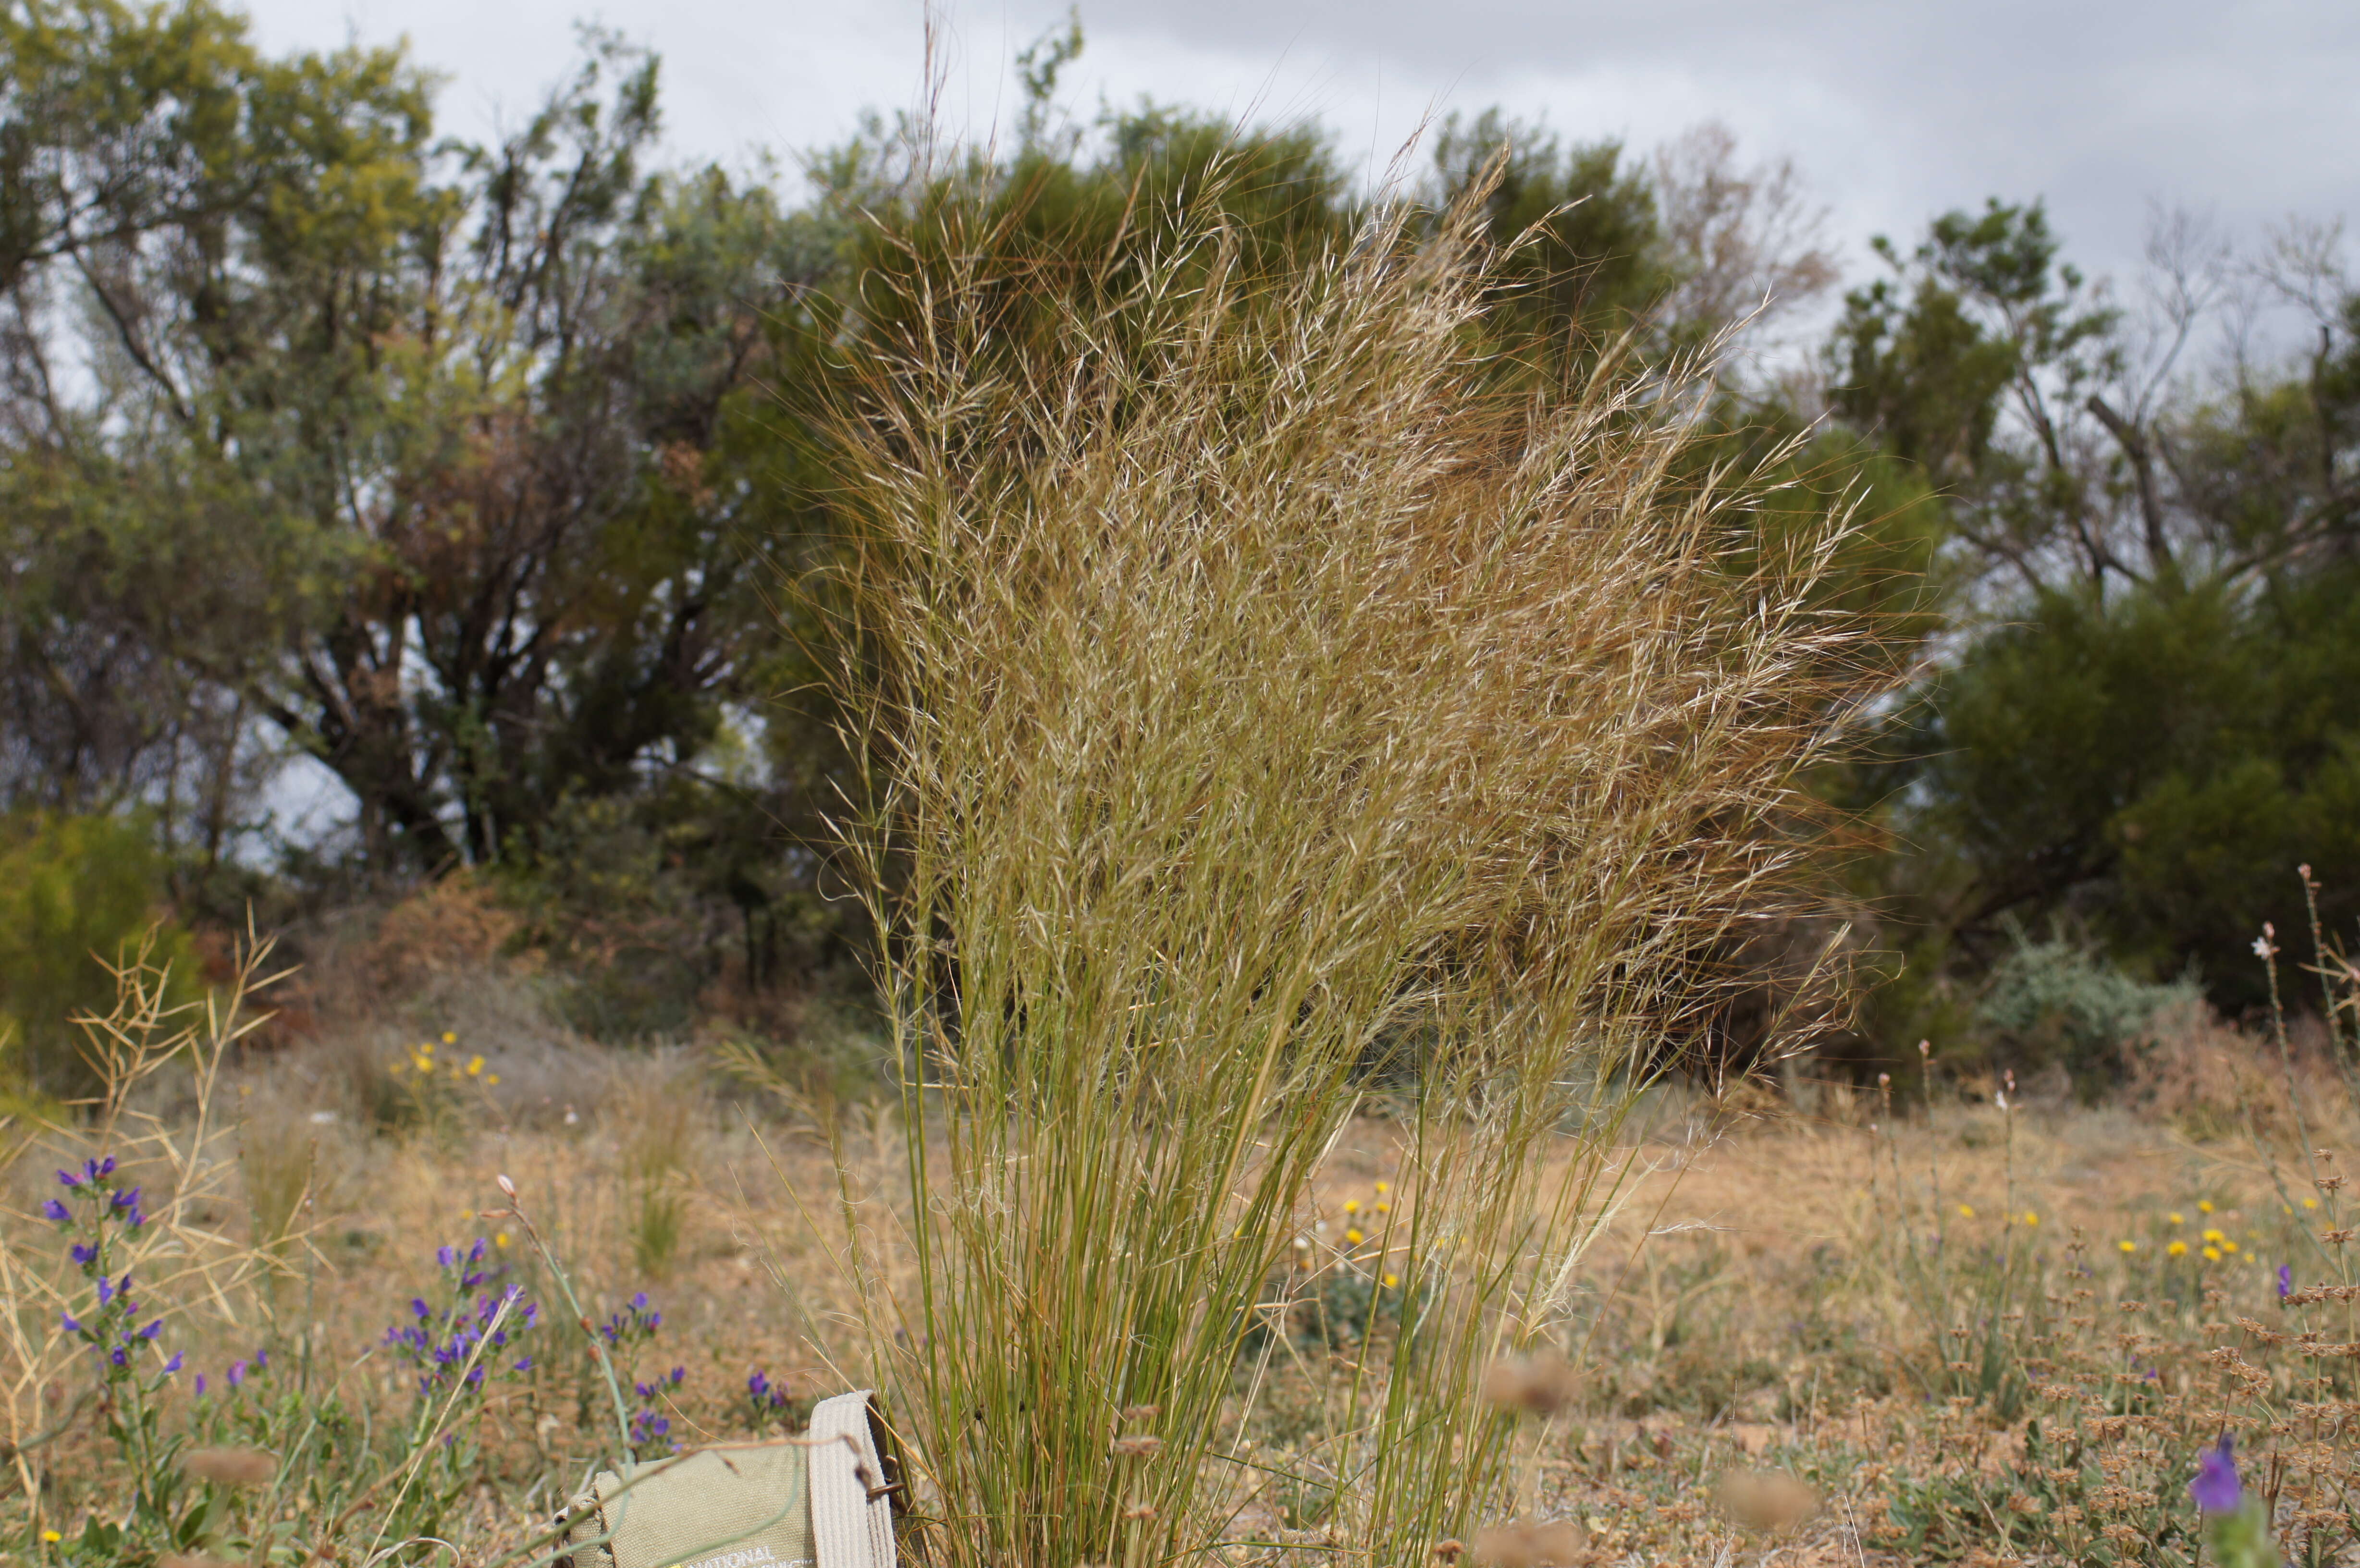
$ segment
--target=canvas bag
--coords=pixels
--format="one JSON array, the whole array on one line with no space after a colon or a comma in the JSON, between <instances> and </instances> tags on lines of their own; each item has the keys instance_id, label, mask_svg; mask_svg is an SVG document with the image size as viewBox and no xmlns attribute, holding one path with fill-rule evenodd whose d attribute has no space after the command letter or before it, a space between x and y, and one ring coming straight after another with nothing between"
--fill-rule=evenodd
<instances>
[{"instance_id":1,"label":"canvas bag","mask_svg":"<svg viewBox=\"0 0 2360 1568\"><path fill-rule=\"evenodd\" d=\"M863 1389L819 1402L804 1437L789 1442L722 1445L635 1467L628 1475L601 1471L562 1517L574 1520L564 1538L572 1568L896 1568L892 1481L885 1435L869 1391Z\"/></svg>"}]
</instances>

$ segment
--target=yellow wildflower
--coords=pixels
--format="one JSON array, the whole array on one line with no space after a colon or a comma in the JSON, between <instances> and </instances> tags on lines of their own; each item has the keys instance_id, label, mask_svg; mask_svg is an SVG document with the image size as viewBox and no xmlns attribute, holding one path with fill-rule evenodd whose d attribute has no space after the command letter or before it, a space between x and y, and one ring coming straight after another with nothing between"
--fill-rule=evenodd
<instances>
[{"instance_id":1,"label":"yellow wildflower","mask_svg":"<svg viewBox=\"0 0 2360 1568\"><path fill-rule=\"evenodd\" d=\"M2221 1261L2222 1255L2215 1247L2209 1245L2203 1248L2202 1255L2204 1258L2210 1261Z\"/></svg>"},{"instance_id":2,"label":"yellow wildflower","mask_svg":"<svg viewBox=\"0 0 2360 1568\"><path fill-rule=\"evenodd\" d=\"M1347 1200L1343 1205L1343 1212L1348 1215L1358 1214L1361 1205L1357 1199Z\"/></svg>"},{"instance_id":3,"label":"yellow wildflower","mask_svg":"<svg viewBox=\"0 0 2360 1568\"><path fill-rule=\"evenodd\" d=\"M2200 1200L2197 1206L2202 1214L2211 1214L2214 1212L2214 1206L2210 1200Z\"/></svg>"},{"instance_id":4,"label":"yellow wildflower","mask_svg":"<svg viewBox=\"0 0 2360 1568\"><path fill-rule=\"evenodd\" d=\"M2220 1229L2208 1227L2202 1232L2202 1239L2212 1243L2218 1243L2224 1239L2224 1234Z\"/></svg>"},{"instance_id":5,"label":"yellow wildflower","mask_svg":"<svg viewBox=\"0 0 2360 1568\"><path fill-rule=\"evenodd\" d=\"M480 1075L484 1066L484 1059L479 1053L471 1057L464 1069L466 1075L473 1076Z\"/></svg>"},{"instance_id":6,"label":"yellow wildflower","mask_svg":"<svg viewBox=\"0 0 2360 1568\"><path fill-rule=\"evenodd\" d=\"M2224 1238L2217 1244L2224 1253L2235 1253L2238 1249L2238 1245L2233 1240L2229 1240Z\"/></svg>"},{"instance_id":7,"label":"yellow wildflower","mask_svg":"<svg viewBox=\"0 0 2360 1568\"><path fill-rule=\"evenodd\" d=\"M2179 1212L2173 1212L2168 1214L2169 1223L2176 1226L2184 1224L2184 1215Z\"/></svg>"},{"instance_id":8,"label":"yellow wildflower","mask_svg":"<svg viewBox=\"0 0 2360 1568\"><path fill-rule=\"evenodd\" d=\"M1972 1218L1975 1215L1972 1205L1962 1203L1958 1206L1958 1213L1961 1218Z\"/></svg>"},{"instance_id":9,"label":"yellow wildflower","mask_svg":"<svg viewBox=\"0 0 2360 1568\"><path fill-rule=\"evenodd\" d=\"M40 1538L44 1542L53 1544L60 1542L62 1539L60 1532L53 1530L43 1530L40 1533Z\"/></svg>"},{"instance_id":10,"label":"yellow wildflower","mask_svg":"<svg viewBox=\"0 0 2360 1568\"><path fill-rule=\"evenodd\" d=\"M1374 1211L1379 1214L1390 1214L1392 1205L1386 1201L1379 1201L1374 1205Z\"/></svg>"},{"instance_id":11,"label":"yellow wildflower","mask_svg":"<svg viewBox=\"0 0 2360 1568\"><path fill-rule=\"evenodd\" d=\"M496 1086L501 1082L500 1077L496 1072L486 1075L486 1082L487 1085Z\"/></svg>"},{"instance_id":12,"label":"yellow wildflower","mask_svg":"<svg viewBox=\"0 0 2360 1568\"><path fill-rule=\"evenodd\" d=\"M2168 1256L2175 1258L2185 1256L2189 1249L2187 1245L2184 1241L2175 1240L2169 1244L2167 1250Z\"/></svg>"},{"instance_id":13,"label":"yellow wildflower","mask_svg":"<svg viewBox=\"0 0 2360 1568\"><path fill-rule=\"evenodd\" d=\"M495 1234L494 1242L496 1247L505 1249L512 1244L509 1235L503 1231Z\"/></svg>"},{"instance_id":14,"label":"yellow wildflower","mask_svg":"<svg viewBox=\"0 0 2360 1568\"><path fill-rule=\"evenodd\" d=\"M1349 1244L1358 1246L1365 1240L1364 1234L1358 1228L1349 1229L1345 1234L1345 1238Z\"/></svg>"},{"instance_id":15,"label":"yellow wildflower","mask_svg":"<svg viewBox=\"0 0 2360 1568\"><path fill-rule=\"evenodd\" d=\"M1375 1192L1381 1196L1388 1194L1391 1190L1390 1182L1383 1181L1378 1181L1374 1185Z\"/></svg>"},{"instance_id":16,"label":"yellow wildflower","mask_svg":"<svg viewBox=\"0 0 2360 1568\"><path fill-rule=\"evenodd\" d=\"M2023 1222L2027 1226L2037 1227L2040 1222L2038 1214L2035 1212L2027 1210L2022 1217Z\"/></svg>"},{"instance_id":17,"label":"yellow wildflower","mask_svg":"<svg viewBox=\"0 0 2360 1568\"><path fill-rule=\"evenodd\" d=\"M2127 1255L2136 1252L2137 1245L2134 1240L2125 1239L2118 1242L2118 1249L2123 1253Z\"/></svg>"},{"instance_id":18,"label":"yellow wildflower","mask_svg":"<svg viewBox=\"0 0 2360 1568\"><path fill-rule=\"evenodd\" d=\"M454 1032L445 1031L442 1036L442 1042L447 1045L455 1043L456 1037Z\"/></svg>"},{"instance_id":19,"label":"yellow wildflower","mask_svg":"<svg viewBox=\"0 0 2360 1568\"><path fill-rule=\"evenodd\" d=\"M2307 1197L2302 1200L2302 1206L2307 1210L2314 1210L2319 1206L2317 1198Z\"/></svg>"}]
</instances>

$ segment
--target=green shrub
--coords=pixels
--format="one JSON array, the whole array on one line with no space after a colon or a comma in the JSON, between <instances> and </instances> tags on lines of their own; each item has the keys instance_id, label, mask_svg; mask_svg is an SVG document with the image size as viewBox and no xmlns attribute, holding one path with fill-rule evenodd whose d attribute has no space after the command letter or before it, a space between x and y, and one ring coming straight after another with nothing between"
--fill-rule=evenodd
<instances>
[{"instance_id":1,"label":"green shrub","mask_svg":"<svg viewBox=\"0 0 2360 1568\"><path fill-rule=\"evenodd\" d=\"M2083 1098L2092 1098L2118 1075L2127 1051L2159 1011L2196 999L2199 988L2190 980L2159 985L2136 980L2071 942L2056 940L2045 942L2022 942L1994 967L1976 1012L1980 1022L1999 1038L2007 1064L2023 1076L2052 1065L2062 1066Z\"/></svg>"},{"instance_id":2,"label":"green shrub","mask_svg":"<svg viewBox=\"0 0 2360 1568\"><path fill-rule=\"evenodd\" d=\"M0 1075L34 1093L73 1098L94 1092L96 1080L81 1054L74 1016L106 1012L116 989L105 965L154 924L160 927L150 962L173 966L183 985L188 981L188 934L164 915L163 859L137 819L29 812L0 819L0 1037L11 1049L0 1064Z\"/></svg>"}]
</instances>

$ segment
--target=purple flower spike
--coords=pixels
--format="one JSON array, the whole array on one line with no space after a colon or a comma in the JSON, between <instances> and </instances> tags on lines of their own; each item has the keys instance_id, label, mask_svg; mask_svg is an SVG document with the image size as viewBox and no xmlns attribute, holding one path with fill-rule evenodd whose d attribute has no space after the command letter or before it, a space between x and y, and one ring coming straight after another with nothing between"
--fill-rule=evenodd
<instances>
[{"instance_id":1,"label":"purple flower spike","mask_svg":"<svg viewBox=\"0 0 2360 1568\"><path fill-rule=\"evenodd\" d=\"M97 1300L99 1307L104 1308L110 1304L117 1290L103 1274L97 1280Z\"/></svg>"},{"instance_id":2,"label":"purple flower spike","mask_svg":"<svg viewBox=\"0 0 2360 1568\"><path fill-rule=\"evenodd\" d=\"M519 1373L527 1372L530 1370L533 1364L531 1356L528 1356L519 1359L514 1365L513 1370Z\"/></svg>"},{"instance_id":3,"label":"purple flower spike","mask_svg":"<svg viewBox=\"0 0 2360 1568\"><path fill-rule=\"evenodd\" d=\"M204 1397L207 1392L207 1378L202 1373L195 1376L194 1386L194 1392L199 1397Z\"/></svg>"},{"instance_id":4,"label":"purple flower spike","mask_svg":"<svg viewBox=\"0 0 2360 1568\"><path fill-rule=\"evenodd\" d=\"M253 1358L253 1366L257 1370L266 1369L268 1365L267 1349L257 1349Z\"/></svg>"},{"instance_id":5,"label":"purple flower spike","mask_svg":"<svg viewBox=\"0 0 2360 1568\"><path fill-rule=\"evenodd\" d=\"M61 1326L64 1332L71 1334L80 1334L82 1326L79 1321L70 1316L61 1316Z\"/></svg>"},{"instance_id":6,"label":"purple flower spike","mask_svg":"<svg viewBox=\"0 0 2360 1568\"><path fill-rule=\"evenodd\" d=\"M109 1201L111 1208L118 1212L137 1208L139 1203L142 1190L138 1185L112 1193Z\"/></svg>"},{"instance_id":7,"label":"purple flower spike","mask_svg":"<svg viewBox=\"0 0 2360 1568\"><path fill-rule=\"evenodd\" d=\"M227 1374L227 1380L231 1387L235 1388L242 1384L247 1368L247 1363L241 1360L232 1364Z\"/></svg>"},{"instance_id":8,"label":"purple flower spike","mask_svg":"<svg viewBox=\"0 0 2360 1568\"><path fill-rule=\"evenodd\" d=\"M135 1337L145 1340L154 1340L159 1333L161 1326L160 1319L157 1319L137 1332Z\"/></svg>"},{"instance_id":9,"label":"purple flower spike","mask_svg":"<svg viewBox=\"0 0 2360 1568\"><path fill-rule=\"evenodd\" d=\"M78 1266L85 1268L96 1259L97 1253L94 1245L76 1244L70 1248L70 1255L73 1262Z\"/></svg>"},{"instance_id":10,"label":"purple flower spike","mask_svg":"<svg viewBox=\"0 0 2360 1568\"><path fill-rule=\"evenodd\" d=\"M629 1303L634 1310L644 1310L647 1305L647 1297L644 1291L636 1293Z\"/></svg>"},{"instance_id":11,"label":"purple flower spike","mask_svg":"<svg viewBox=\"0 0 2360 1568\"><path fill-rule=\"evenodd\" d=\"M758 1398L766 1392L769 1387L769 1381L765 1373L757 1369L748 1379L747 1384L748 1393Z\"/></svg>"},{"instance_id":12,"label":"purple flower spike","mask_svg":"<svg viewBox=\"0 0 2360 1568\"><path fill-rule=\"evenodd\" d=\"M2243 1491L2234 1463L2233 1439L2223 1432L2214 1449L2201 1456L2197 1475L2189 1483L2189 1491L2202 1511L2207 1514L2233 1512L2239 1505Z\"/></svg>"},{"instance_id":13,"label":"purple flower spike","mask_svg":"<svg viewBox=\"0 0 2360 1568\"><path fill-rule=\"evenodd\" d=\"M55 1172L60 1184L70 1189L77 1188L82 1185L82 1179L71 1171L60 1169Z\"/></svg>"},{"instance_id":14,"label":"purple flower spike","mask_svg":"<svg viewBox=\"0 0 2360 1568\"><path fill-rule=\"evenodd\" d=\"M119 1346L112 1352L108 1358L113 1366L119 1368L126 1367L128 1363L127 1352Z\"/></svg>"},{"instance_id":15,"label":"purple flower spike","mask_svg":"<svg viewBox=\"0 0 2360 1568\"><path fill-rule=\"evenodd\" d=\"M147 1217L142 1210L134 1206L126 1217L125 1222L127 1227L136 1229L145 1225Z\"/></svg>"},{"instance_id":16,"label":"purple flower spike","mask_svg":"<svg viewBox=\"0 0 2360 1568\"><path fill-rule=\"evenodd\" d=\"M181 1353L176 1352L162 1368L163 1374L168 1376L176 1374L181 1369L183 1363L183 1356Z\"/></svg>"},{"instance_id":17,"label":"purple flower spike","mask_svg":"<svg viewBox=\"0 0 2360 1568\"><path fill-rule=\"evenodd\" d=\"M2282 1301L2292 1293L2293 1288L2290 1264L2281 1264L2277 1270L2277 1294Z\"/></svg>"},{"instance_id":18,"label":"purple flower spike","mask_svg":"<svg viewBox=\"0 0 2360 1568\"><path fill-rule=\"evenodd\" d=\"M116 1160L112 1155L100 1161L88 1161L85 1166L93 1181L112 1175L116 1168Z\"/></svg>"},{"instance_id":19,"label":"purple flower spike","mask_svg":"<svg viewBox=\"0 0 2360 1568\"><path fill-rule=\"evenodd\" d=\"M44 1202L41 1211L44 1217L59 1224L71 1223L71 1214L60 1201L53 1198Z\"/></svg>"},{"instance_id":20,"label":"purple flower spike","mask_svg":"<svg viewBox=\"0 0 2360 1568\"><path fill-rule=\"evenodd\" d=\"M453 1248L446 1245L437 1248L437 1262L440 1267L449 1269L454 1264L456 1255Z\"/></svg>"}]
</instances>

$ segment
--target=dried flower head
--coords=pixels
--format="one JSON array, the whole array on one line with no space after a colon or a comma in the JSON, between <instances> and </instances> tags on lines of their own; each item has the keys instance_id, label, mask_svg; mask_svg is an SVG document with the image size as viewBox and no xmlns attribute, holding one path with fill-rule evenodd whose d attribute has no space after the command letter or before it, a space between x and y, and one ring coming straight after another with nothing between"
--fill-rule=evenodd
<instances>
[{"instance_id":1,"label":"dried flower head","mask_svg":"<svg viewBox=\"0 0 2360 1568\"><path fill-rule=\"evenodd\" d=\"M1786 1530L1808 1519L1817 1508L1819 1497L1812 1487L1785 1471L1733 1471L1722 1474L1715 1485L1715 1498L1728 1517L1744 1528L1773 1531Z\"/></svg>"},{"instance_id":2,"label":"dried flower head","mask_svg":"<svg viewBox=\"0 0 2360 1568\"><path fill-rule=\"evenodd\" d=\"M1569 1568L1580 1559L1587 1547L1587 1531L1577 1519L1545 1520L1515 1520L1478 1530L1473 1548L1475 1561L1502 1568Z\"/></svg>"},{"instance_id":3,"label":"dried flower head","mask_svg":"<svg viewBox=\"0 0 2360 1568\"><path fill-rule=\"evenodd\" d=\"M1553 1414L1573 1403L1581 1384L1578 1374L1560 1354L1551 1352L1513 1362L1496 1363L1484 1373L1482 1396L1494 1405L1545 1416Z\"/></svg>"},{"instance_id":4,"label":"dried flower head","mask_svg":"<svg viewBox=\"0 0 2360 1568\"><path fill-rule=\"evenodd\" d=\"M1151 1457L1161 1450L1161 1439L1151 1435L1136 1434L1115 1437L1109 1449L1115 1457Z\"/></svg>"},{"instance_id":5,"label":"dried flower head","mask_svg":"<svg viewBox=\"0 0 2360 1568\"><path fill-rule=\"evenodd\" d=\"M276 1457L260 1450L235 1447L193 1449L182 1461L183 1470L191 1476L222 1486L246 1487L263 1486L271 1480L277 1471Z\"/></svg>"}]
</instances>

